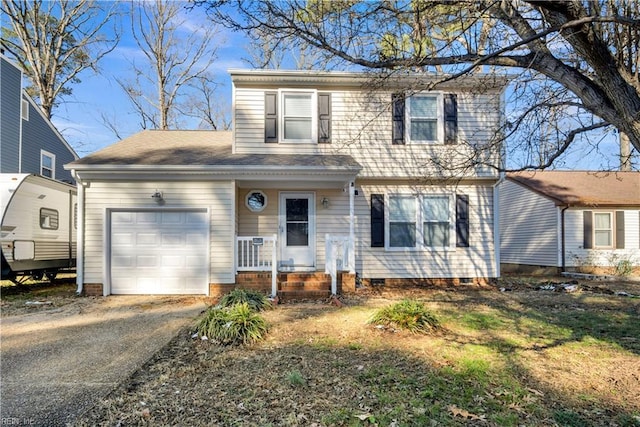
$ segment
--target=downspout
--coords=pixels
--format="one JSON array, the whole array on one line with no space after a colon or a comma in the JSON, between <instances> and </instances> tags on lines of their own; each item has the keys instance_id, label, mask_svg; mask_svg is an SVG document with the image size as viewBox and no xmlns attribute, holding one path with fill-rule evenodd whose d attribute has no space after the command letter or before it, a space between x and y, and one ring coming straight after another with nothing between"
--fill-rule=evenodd
<instances>
[{"instance_id":1,"label":"downspout","mask_svg":"<svg viewBox=\"0 0 640 427\"><path fill-rule=\"evenodd\" d=\"M78 227L76 233L77 244L76 247L76 282L77 286L76 295L81 295L83 291L84 273L84 202L85 196L84 191L84 185L76 171L73 168L71 172L75 180L76 180L78 201L77 218Z\"/></svg>"},{"instance_id":2,"label":"downspout","mask_svg":"<svg viewBox=\"0 0 640 427\"><path fill-rule=\"evenodd\" d=\"M355 181L350 181L349 186L349 253L348 251L349 257L348 256L349 265L349 271L351 274L355 274L355 190Z\"/></svg>"},{"instance_id":3,"label":"downspout","mask_svg":"<svg viewBox=\"0 0 640 427\"><path fill-rule=\"evenodd\" d=\"M497 278L501 278L501 252L500 247L501 243L500 234L500 219L499 210L500 206L499 199L499 186L505 179L506 175L501 171L500 177L496 183L492 186L493 194L493 216L494 220L493 222L494 244L495 270L497 274Z\"/></svg>"},{"instance_id":4,"label":"downspout","mask_svg":"<svg viewBox=\"0 0 640 427\"><path fill-rule=\"evenodd\" d=\"M561 209L561 268L562 272L565 272L566 266L566 257L565 226L565 211L571 206L567 205Z\"/></svg>"}]
</instances>

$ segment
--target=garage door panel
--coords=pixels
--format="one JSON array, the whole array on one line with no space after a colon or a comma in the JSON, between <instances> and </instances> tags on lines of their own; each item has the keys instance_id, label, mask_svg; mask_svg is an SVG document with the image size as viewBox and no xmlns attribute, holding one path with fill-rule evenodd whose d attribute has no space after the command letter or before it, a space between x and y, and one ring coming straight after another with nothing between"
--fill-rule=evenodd
<instances>
[{"instance_id":1,"label":"garage door panel","mask_svg":"<svg viewBox=\"0 0 640 427\"><path fill-rule=\"evenodd\" d=\"M193 269L202 268L206 269L207 263L207 258L203 256L187 256L186 258L186 262L185 266L189 269L191 270Z\"/></svg>"},{"instance_id":2,"label":"garage door panel","mask_svg":"<svg viewBox=\"0 0 640 427\"><path fill-rule=\"evenodd\" d=\"M161 238L163 247L170 246L185 246L185 238L184 234L174 233L162 233Z\"/></svg>"},{"instance_id":3,"label":"garage door panel","mask_svg":"<svg viewBox=\"0 0 640 427\"><path fill-rule=\"evenodd\" d=\"M157 233L145 232L141 233L136 233L136 244L139 246L143 245L152 246L157 246L159 243L159 241Z\"/></svg>"},{"instance_id":4,"label":"garage door panel","mask_svg":"<svg viewBox=\"0 0 640 427\"><path fill-rule=\"evenodd\" d=\"M160 212L137 212L135 216L135 220L137 224L155 224L159 223L160 216Z\"/></svg>"},{"instance_id":5,"label":"garage door panel","mask_svg":"<svg viewBox=\"0 0 640 427\"><path fill-rule=\"evenodd\" d=\"M196 211L112 212L111 233L111 292L116 294L207 294L209 269L208 250L208 214L204 211Z\"/></svg>"},{"instance_id":6,"label":"garage door panel","mask_svg":"<svg viewBox=\"0 0 640 427\"><path fill-rule=\"evenodd\" d=\"M116 233L113 233L112 236L111 243L112 241L112 246L121 246L125 245L128 246L132 245L134 241L134 237L133 233L129 232L120 232Z\"/></svg>"},{"instance_id":7,"label":"garage door panel","mask_svg":"<svg viewBox=\"0 0 640 427\"><path fill-rule=\"evenodd\" d=\"M178 267L183 269L186 265L185 258L184 256L176 256L164 255L166 256L162 256L162 267L166 269L170 269Z\"/></svg>"}]
</instances>

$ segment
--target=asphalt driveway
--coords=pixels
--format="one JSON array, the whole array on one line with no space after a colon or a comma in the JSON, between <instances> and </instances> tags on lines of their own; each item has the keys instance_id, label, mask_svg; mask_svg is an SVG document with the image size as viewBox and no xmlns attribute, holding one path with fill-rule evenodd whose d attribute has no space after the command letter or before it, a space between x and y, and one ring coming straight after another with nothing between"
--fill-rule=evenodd
<instances>
[{"instance_id":1,"label":"asphalt driveway","mask_svg":"<svg viewBox=\"0 0 640 427\"><path fill-rule=\"evenodd\" d=\"M64 426L106 395L139 368L174 337L182 327L190 325L206 307L205 298L191 297L139 296L112 296L104 298L79 298L73 303L60 308L1 318L0 323L0 421L2 425Z\"/></svg>"}]
</instances>

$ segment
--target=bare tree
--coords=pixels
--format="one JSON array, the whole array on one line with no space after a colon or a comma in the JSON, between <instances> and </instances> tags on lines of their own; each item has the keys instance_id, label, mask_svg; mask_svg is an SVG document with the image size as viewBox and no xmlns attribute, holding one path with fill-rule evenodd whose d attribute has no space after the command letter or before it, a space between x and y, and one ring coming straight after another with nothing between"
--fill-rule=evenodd
<instances>
[{"instance_id":1,"label":"bare tree","mask_svg":"<svg viewBox=\"0 0 640 427\"><path fill-rule=\"evenodd\" d=\"M503 135L512 139L526 137L526 152L517 151L521 161L517 168L543 168L551 166L579 141L591 143L612 127L625 134L636 151L640 149L640 3L633 0L565 1L509 0L417 1L293 0L282 2L244 0L196 1L205 7L213 19L235 29L253 33L258 31L277 40L285 40L293 37L346 63L386 75L408 71L417 72L441 71L447 74L443 80L449 81L473 72L503 72L512 76L514 90L511 96L517 107L510 106L505 127L486 145L494 147L503 143Z\"/></svg>"},{"instance_id":2,"label":"bare tree","mask_svg":"<svg viewBox=\"0 0 640 427\"><path fill-rule=\"evenodd\" d=\"M29 77L31 84L27 89L36 99L47 117L51 118L53 109L60 101L61 96L72 94L72 85L80 82L79 74L88 69L97 70L97 63L117 46L118 38L117 31L111 39L103 35L102 31L115 15L115 9L105 9L104 4L90 0L80 0L72 2L64 0L2 0L1 11L10 19L11 28L2 28L2 46L17 62L25 74Z\"/></svg>"},{"instance_id":3,"label":"bare tree","mask_svg":"<svg viewBox=\"0 0 640 427\"><path fill-rule=\"evenodd\" d=\"M216 91L219 89L219 84L215 83L212 76L205 75L195 79L189 85L192 89L183 106L179 108L180 112L199 121L198 125L198 129L224 130L229 130L232 123L230 114L231 109L226 100L221 100Z\"/></svg>"},{"instance_id":4,"label":"bare tree","mask_svg":"<svg viewBox=\"0 0 640 427\"><path fill-rule=\"evenodd\" d=\"M133 57L131 64L135 79L117 79L118 83L127 95L140 120L139 124L142 129L153 128L160 129L181 128L181 118L180 112L190 86L214 84L208 71L216 59L216 48L214 44L217 31L213 25L196 28L190 26L181 3L157 0L135 2L132 7L131 31L141 54L141 60Z\"/></svg>"}]
</instances>

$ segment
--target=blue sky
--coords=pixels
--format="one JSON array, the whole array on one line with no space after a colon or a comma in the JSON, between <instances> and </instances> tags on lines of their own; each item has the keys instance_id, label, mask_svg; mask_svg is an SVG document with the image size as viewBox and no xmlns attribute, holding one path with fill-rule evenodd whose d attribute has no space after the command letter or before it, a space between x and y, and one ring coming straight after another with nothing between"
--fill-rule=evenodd
<instances>
[{"instance_id":1,"label":"blue sky","mask_svg":"<svg viewBox=\"0 0 640 427\"><path fill-rule=\"evenodd\" d=\"M65 98L63 103L54 111L53 122L81 157L89 154L115 142L119 139L105 124L103 115L117 122L121 136L126 137L140 130L138 119L123 91L115 81L116 77L123 78L132 75L130 60L140 54L138 48L129 32L129 15L125 13L122 20L123 35L118 47L101 60L99 74L88 71L80 75L81 83L74 85L72 96ZM218 45L218 58L210 71L215 73L218 84L216 94L222 104L231 106L231 83L227 70L234 68L249 68L248 62L242 60L247 57L248 40L242 35L223 28L219 28ZM564 169L596 169L616 166L618 149L617 134L611 133L603 136L598 150L594 150L589 144L575 143L572 147L570 153L562 158L556 167ZM204 8L196 7L189 11L185 10L183 17L187 20L182 31L194 31L203 26L213 24L207 19ZM117 4L128 12L128 3ZM599 140L600 136L594 136L593 140ZM191 127L195 128L198 124L194 122Z\"/></svg>"},{"instance_id":2,"label":"blue sky","mask_svg":"<svg viewBox=\"0 0 640 427\"><path fill-rule=\"evenodd\" d=\"M54 124L81 157L96 151L119 140L114 133L104 124L103 114L116 121L121 134L124 138L140 130L137 117L134 113L128 99L121 88L114 79L132 76L131 59L139 55L139 49L129 31L129 17L127 13L122 19L123 35L116 49L103 58L99 64L100 72L97 74L90 70L80 75L81 83L72 86L73 92L71 96L64 98L60 106L54 109L52 120ZM217 49L218 57L210 71L215 74L218 85L216 93L222 103L231 105L231 83L227 70L234 68L249 68L247 62L241 59L247 57L245 48L248 42L242 34L235 33L223 28L219 28ZM211 25L202 8L195 8L191 11L185 11L183 15L187 21L183 31L191 31L201 25Z\"/></svg>"}]
</instances>

